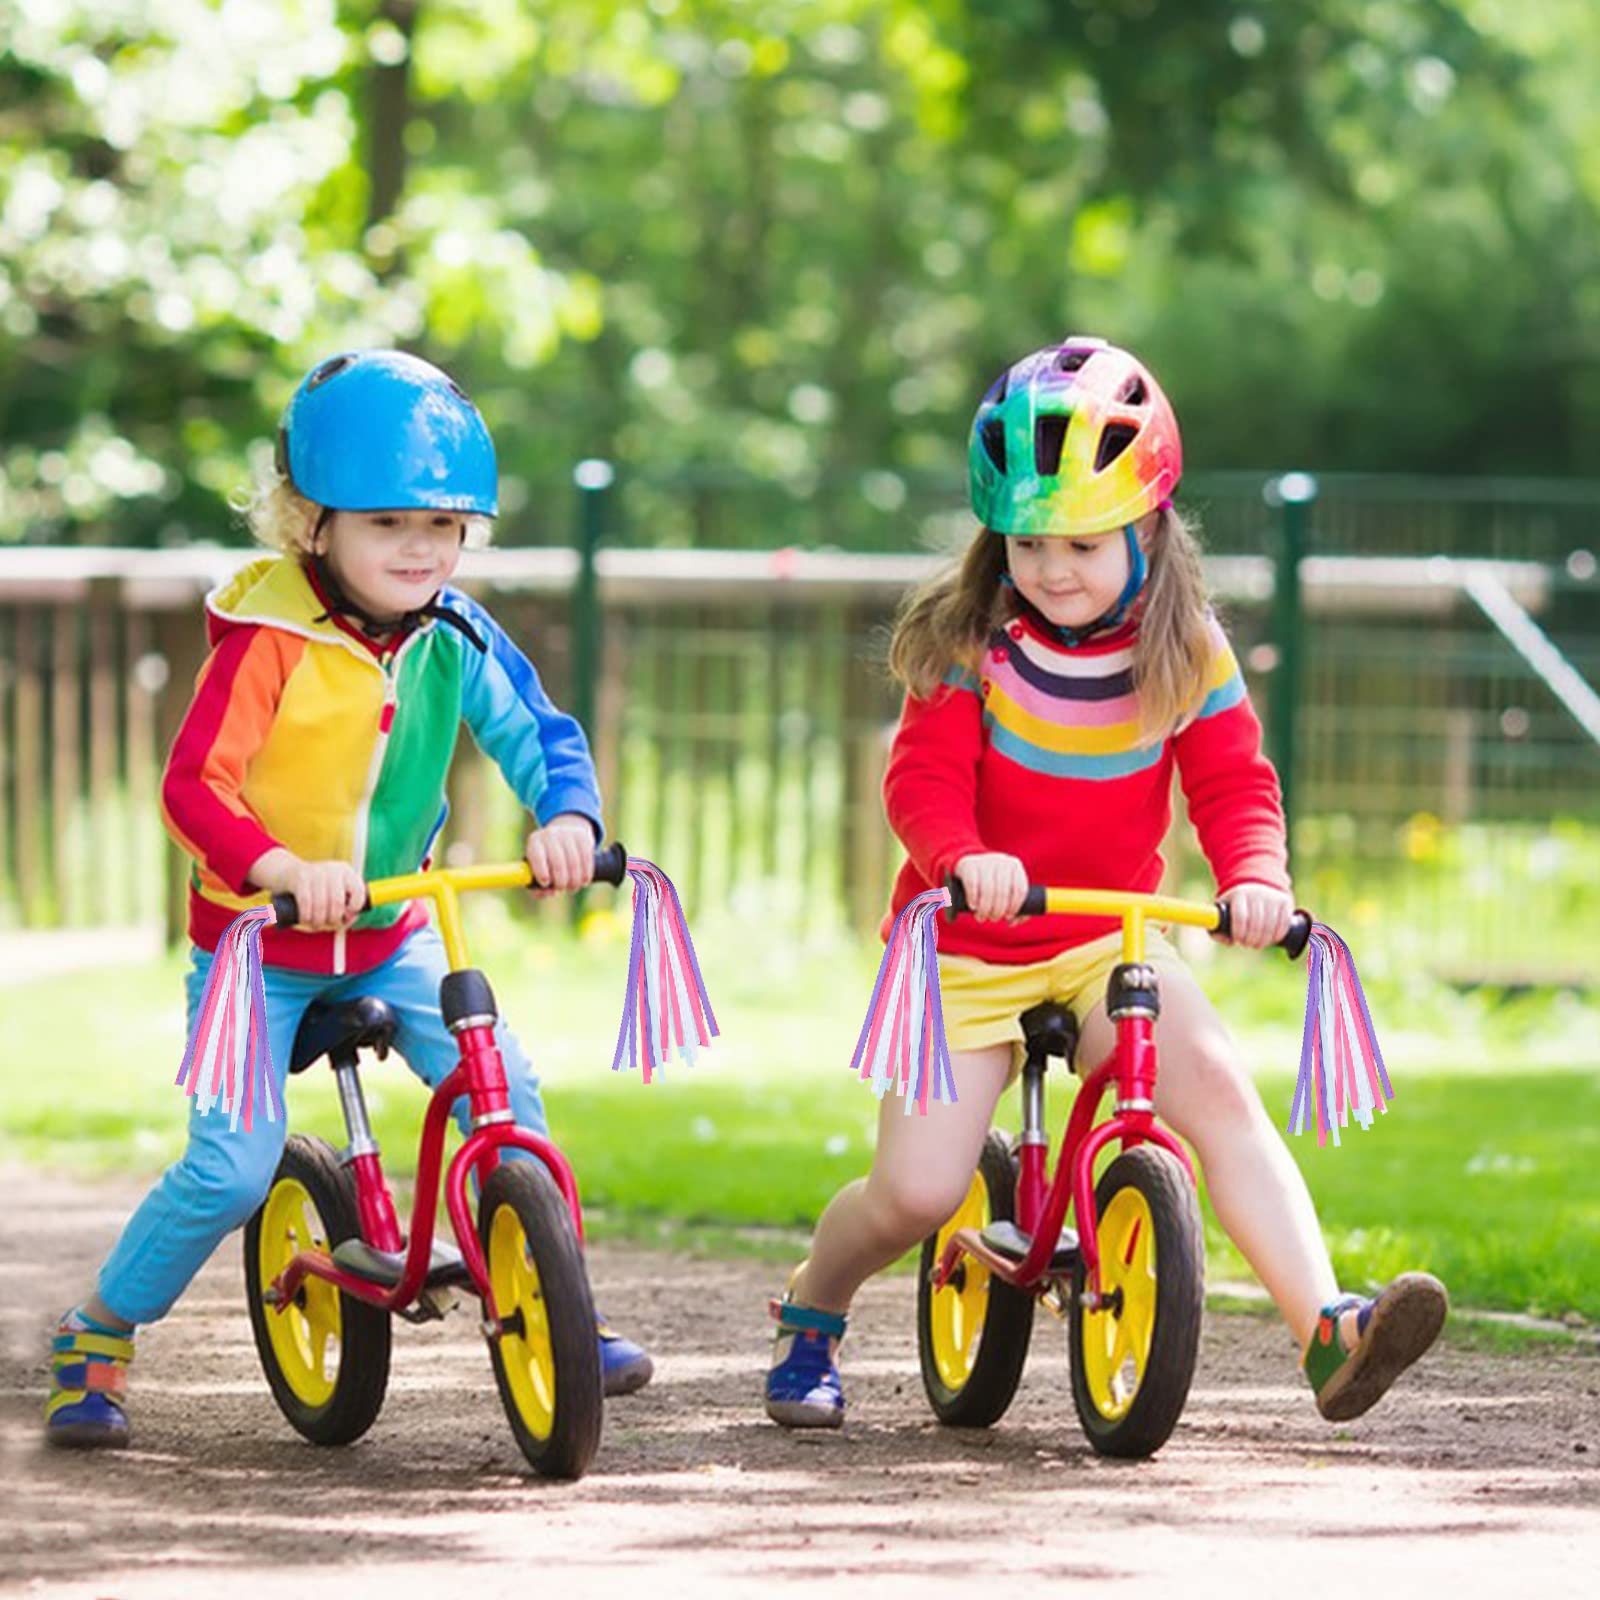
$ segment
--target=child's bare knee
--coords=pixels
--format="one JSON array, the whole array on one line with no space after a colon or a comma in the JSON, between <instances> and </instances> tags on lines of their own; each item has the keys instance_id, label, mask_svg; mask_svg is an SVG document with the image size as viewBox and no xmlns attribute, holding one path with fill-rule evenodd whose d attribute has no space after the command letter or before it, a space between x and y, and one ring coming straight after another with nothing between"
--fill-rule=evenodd
<instances>
[{"instance_id":1,"label":"child's bare knee","mask_svg":"<svg viewBox=\"0 0 1600 1600\"><path fill-rule=\"evenodd\" d=\"M1215 1045L1206 1044L1196 1049L1186 1064L1185 1097L1202 1108L1205 1119L1213 1124L1240 1125L1253 1119L1261 1113L1259 1094L1232 1050L1220 1042Z\"/></svg>"},{"instance_id":2,"label":"child's bare knee","mask_svg":"<svg viewBox=\"0 0 1600 1600\"><path fill-rule=\"evenodd\" d=\"M953 1178L934 1171L912 1169L887 1175L873 1185L875 1192L873 1196L878 1212L908 1245L936 1230L954 1213L964 1197L970 1180L969 1173Z\"/></svg>"}]
</instances>

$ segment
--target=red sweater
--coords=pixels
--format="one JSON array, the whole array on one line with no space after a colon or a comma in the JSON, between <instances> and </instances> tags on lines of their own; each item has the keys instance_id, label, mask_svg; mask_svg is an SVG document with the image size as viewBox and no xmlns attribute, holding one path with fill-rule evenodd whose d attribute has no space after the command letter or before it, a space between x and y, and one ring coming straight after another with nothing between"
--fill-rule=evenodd
<instances>
[{"instance_id":1,"label":"red sweater","mask_svg":"<svg viewBox=\"0 0 1600 1600\"><path fill-rule=\"evenodd\" d=\"M1137 621L1071 650L1018 617L992 636L976 673L956 667L930 698L907 697L889 759L884 787L888 819L910 856L898 876L884 932L910 898L943 881L959 858L977 852L1006 852L1021 858L1033 883L1154 893L1165 869L1160 847L1171 823L1171 779L1176 768L1199 839L1222 892L1247 881L1288 889L1286 834L1277 774L1261 751L1261 729L1221 626L1212 621L1212 656L1201 692L1176 733L1142 747L1131 668ZM965 918L938 924L939 951L1001 963L1034 963L1116 929L1116 919L1041 915L1011 925Z\"/></svg>"}]
</instances>

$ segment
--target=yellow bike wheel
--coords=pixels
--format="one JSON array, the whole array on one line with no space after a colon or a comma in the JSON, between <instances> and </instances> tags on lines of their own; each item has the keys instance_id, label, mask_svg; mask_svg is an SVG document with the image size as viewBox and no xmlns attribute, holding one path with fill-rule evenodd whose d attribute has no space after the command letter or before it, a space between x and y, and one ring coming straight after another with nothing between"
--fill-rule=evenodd
<instances>
[{"instance_id":1,"label":"yellow bike wheel","mask_svg":"<svg viewBox=\"0 0 1600 1600\"><path fill-rule=\"evenodd\" d=\"M1092 1310L1083 1305L1084 1273L1081 1264L1075 1272L1071 1343L1074 1400L1086 1433L1098 1453L1124 1457L1147 1457L1167 1441L1182 1411L1194 1372L1203 1302L1203 1241L1196 1193L1182 1165L1170 1151L1145 1144L1116 1157L1095 1189L1102 1305Z\"/></svg>"},{"instance_id":2,"label":"yellow bike wheel","mask_svg":"<svg viewBox=\"0 0 1600 1600\"><path fill-rule=\"evenodd\" d=\"M293 1427L312 1442L328 1445L349 1443L366 1432L381 1410L389 1372L391 1323L387 1312L348 1296L324 1280L307 1276L291 1304L281 1309L266 1302L265 1292L298 1252L315 1249L330 1253L337 1244L360 1233L353 1180L327 1141L295 1135L288 1142L266 1199L247 1225L244 1244L246 1292L256 1346L274 1398Z\"/></svg>"},{"instance_id":3,"label":"yellow bike wheel","mask_svg":"<svg viewBox=\"0 0 1600 1600\"><path fill-rule=\"evenodd\" d=\"M575 1479L586 1471L598 1447L604 1416L597 1324L582 1257L568 1208L542 1163L516 1159L497 1166L484 1186L478 1225L502 1331L489 1345L500 1396L515 1438L530 1464L544 1476Z\"/></svg>"},{"instance_id":4,"label":"yellow bike wheel","mask_svg":"<svg viewBox=\"0 0 1600 1600\"><path fill-rule=\"evenodd\" d=\"M951 1426L989 1426L1003 1415L1015 1394L1027 1356L1033 1320L1033 1298L1012 1288L971 1257L964 1257L945 1286L935 1291L931 1280L949 1240L961 1228L981 1229L993 1221L1014 1219L1016 1165L1004 1135L994 1131L987 1137L965 1201L944 1226L924 1242L919 1275L918 1312L919 1355L925 1392L937 1417Z\"/></svg>"}]
</instances>

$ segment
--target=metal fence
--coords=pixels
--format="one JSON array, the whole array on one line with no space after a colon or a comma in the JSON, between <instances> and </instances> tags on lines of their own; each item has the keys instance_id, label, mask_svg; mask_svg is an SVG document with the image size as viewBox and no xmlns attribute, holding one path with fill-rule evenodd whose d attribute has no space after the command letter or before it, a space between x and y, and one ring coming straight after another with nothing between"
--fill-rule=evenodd
<instances>
[{"instance_id":1,"label":"metal fence","mask_svg":"<svg viewBox=\"0 0 1600 1600\"><path fill-rule=\"evenodd\" d=\"M1600 970L1600 749L1577 715L1471 600L1462 574L1486 571L1588 683L1600 679L1600 585L1595 575L1600 486L1324 479L1314 500L1255 475L1198 482L1192 495L1207 528L1212 583L1292 786L1296 875L1302 896L1336 921L1383 915L1432 967L1468 978L1592 980ZM749 483L615 481L591 462L566 500L565 546L511 547L469 558L471 581L530 651L556 696L586 712L616 832L670 869L693 907L716 903L801 928L871 927L898 857L877 794L897 698L879 665L897 597L935 562L927 547L969 528L952 498L898 479L810 496ZM176 920L181 900L176 860L162 842L156 806L157 771L203 654L198 598L243 552L69 550L0 549L0 926ZM460 857L515 848L516 807L469 749L457 761L448 849ZM1174 878L1199 888L1204 876L1181 827L1173 840Z\"/></svg>"}]
</instances>

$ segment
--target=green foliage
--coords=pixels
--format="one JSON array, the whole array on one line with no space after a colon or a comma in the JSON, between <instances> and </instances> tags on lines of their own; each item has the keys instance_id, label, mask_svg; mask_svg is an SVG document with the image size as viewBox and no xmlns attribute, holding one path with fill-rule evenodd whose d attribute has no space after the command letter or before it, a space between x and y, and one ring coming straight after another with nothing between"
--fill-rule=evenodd
<instances>
[{"instance_id":1,"label":"green foliage","mask_svg":"<svg viewBox=\"0 0 1600 1600\"><path fill-rule=\"evenodd\" d=\"M919 474L957 475L974 396L1003 361L1073 327L1100 329L1147 352L1178 400L1194 464L1567 472L1580 468L1600 410L1600 386L1574 354L1598 335L1595 76L1600 17L1582 1L1294 0L1253 8L1228 0L1051 6L1040 0L677 0L467 4L465 0L5 0L0 89L0 538L142 542L231 535L218 502L264 454L278 409L307 363L339 346L398 341L446 362L475 390L503 446L509 541L560 538L547 497L578 457L607 453L642 473L755 474L801 496L896 509ZM751 501L737 515L774 516L777 502Z\"/></svg>"}]
</instances>

